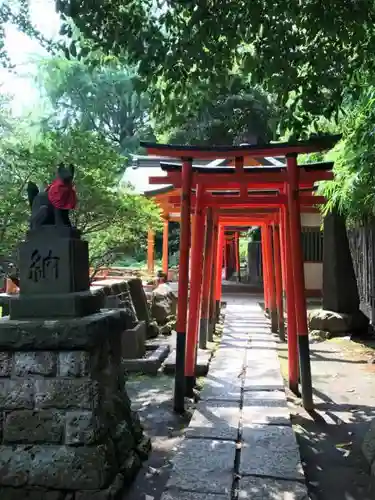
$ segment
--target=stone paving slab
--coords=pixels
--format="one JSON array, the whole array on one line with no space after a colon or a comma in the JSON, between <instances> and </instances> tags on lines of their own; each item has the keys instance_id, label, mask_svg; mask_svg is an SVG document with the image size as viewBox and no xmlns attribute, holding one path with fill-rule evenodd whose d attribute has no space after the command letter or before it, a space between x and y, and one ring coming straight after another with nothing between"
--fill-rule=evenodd
<instances>
[{"instance_id":1,"label":"stone paving slab","mask_svg":"<svg viewBox=\"0 0 375 500\"><path fill-rule=\"evenodd\" d=\"M231 497L230 494L223 495L221 494L211 494L196 492L189 492L181 490L177 490L167 491L162 495L161 500L230 500Z\"/></svg>"},{"instance_id":2,"label":"stone paving slab","mask_svg":"<svg viewBox=\"0 0 375 500\"><path fill-rule=\"evenodd\" d=\"M174 488L178 488L185 490L208 493L221 494L229 494L231 490L234 470L235 446L233 442L225 441L198 439L184 439L177 451L173 461L173 467L170 478L167 484L167 489Z\"/></svg>"},{"instance_id":3,"label":"stone paving slab","mask_svg":"<svg viewBox=\"0 0 375 500\"><path fill-rule=\"evenodd\" d=\"M272 338L264 340L258 339L254 337L252 337L249 341L249 347L251 350L256 349L272 349L272 350L276 349L276 341Z\"/></svg>"},{"instance_id":4,"label":"stone paving slab","mask_svg":"<svg viewBox=\"0 0 375 500\"><path fill-rule=\"evenodd\" d=\"M281 376L280 369L278 362L268 358L262 362L258 359L259 360L247 360L246 364L245 385L255 380L259 383L265 378L270 377L274 378L276 380L282 380Z\"/></svg>"},{"instance_id":5,"label":"stone paving slab","mask_svg":"<svg viewBox=\"0 0 375 500\"><path fill-rule=\"evenodd\" d=\"M241 357L234 356L232 360L229 354L228 357L219 357L213 360L211 364L210 369L215 375L217 377L221 377L240 376L244 373L245 361L245 356Z\"/></svg>"},{"instance_id":6,"label":"stone paving slab","mask_svg":"<svg viewBox=\"0 0 375 500\"><path fill-rule=\"evenodd\" d=\"M224 340L226 341L222 341L219 352L224 354L224 352L228 349L233 349L242 350L247 347L248 343L247 340Z\"/></svg>"},{"instance_id":7,"label":"stone paving slab","mask_svg":"<svg viewBox=\"0 0 375 500\"><path fill-rule=\"evenodd\" d=\"M286 479L294 479L303 480L304 478L299 452L296 440L291 426L259 425L254 425L243 428L242 437L242 442L240 465L240 475L250 475L254 474L262 476L268 476Z\"/></svg>"},{"instance_id":8,"label":"stone paving slab","mask_svg":"<svg viewBox=\"0 0 375 500\"><path fill-rule=\"evenodd\" d=\"M173 469L162 500L229 500L235 474L242 476L239 482L238 499L269 500L303 500L306 496L306 489L303 482L304 478L297 445L291 425L276 347L277 343L270 331L270 325L253 299L242 296L233 306L232 298L228 298L224 328L221 344L210 364L210 369L201 392L201 400L197 406L183 440L173 461ZM235 469L235 452L241 445L239 469ZM239 428L241 435L241 444L236 444Z\"/></svg>"},{"instance_id":9,"label":"stone paving slab","mask_svg":"<svg viewBox=\"0 0 375 500\"><path fill-rule=\"evenodd\" d=\"M240 480L238 496L238 500L308 500L308 493L305 484L297 481L288 481L254 477L248 476L250 477L242 477Z\"/></svg>"},{"instance_id":10,"label":"stone paving slab","mask_svg":"<svg viewBox=\"0 0 375 500\"><path fill-rule=\"evenodd\" d=\"M284 390L284 386L282 378L278 375L274 376L265 376L260 379L256 378L247 378L244 385L244 389L245 397L247 392L256 391L267 391L280 390Z\"/></svg>"},{"instance_id":11,"label":"stone paving slab","mask_svg":"<svg viewBox=\"0 0 375 500\"><path fill-rule=\"evenodd\" d=\"M253 342L260 342L258 341L265 342L269 342L267 341L275 342L275 336L269 332L269 328L267 326L267 328L263 330L257 329L257 331L251 331L248 336L249 340L249 343Z\"/></svg>"},{"instance_id":12,"label":"stone paving slab","mask_svg":"<svg viewBox=\"0 0 375 500\"><path fill-rule=\"evenodd\" d=\"M244 394L244 398L242 410L242 428L244 429L255 424L289 425L290 425L290 415L286 400L284 391L251 391Z\"/></svg>"},{"instance_id":13,"label":"stone paving slab","mask_svg":"<svg viewBox=\"0 0 375 500\"><path fill-rule=\"evenodd\" d=\"M208 400L235 401L239 403L241 398L241 392L240 387L238 384L238 379L233 382L217 377L209 372L200 395L202 400Z\"/></svg>"},{"instance_id":14,"label":"stone paving slab","mask_svg":"<svg viewBox=\"0 0 375 500\"><path fill-rule=\"evenodd\" d=\"M252 361L256 360L258 361L262 360L264 362L270 361L274 362L278 361L277 353L276 351L276 347L268 346L270 347L260 347L252 346L247 350L248 360L248 365Z\"/></svg>"},{"instance_id":15,"label":"stone paving slab","mask_svg":"<svg viewBox=\"0 0 375 500\"><path fill-rule=\"evenodd\" d=\"M273 368L280 371L280 365L279 360L277 354L275 350L261 350L259 349L257 350L247 349L246 362L247 371L249 372L253 370L263 370Z\"/></svg>"},{"instance_id":16,"label":"stone paving slab","mask_svg":"<svg viewBox=\"0 0 375 500\"><path fill-rule=\"evenodd\" d=\"M192 438L200 437L216 439L223 439L236 441L238 437L239 424L240 420L240 407L239 402L205 402L198 403L188 427L185 432L186 436Z\"/></svg>"},{"instance_id":17,"label":"stone paving slab","mask_svg":"<svg viewBox=\"0 0 375 500\"><path fill-rule=\"evenodd\" d=\"M224 345L222 348L221 346L212 361L211 365L214 364L214 366L217 364L232 366L234 362L243 366L245 363L247 353L245 347L229 346Z\"/></svg>"}]
</instances>

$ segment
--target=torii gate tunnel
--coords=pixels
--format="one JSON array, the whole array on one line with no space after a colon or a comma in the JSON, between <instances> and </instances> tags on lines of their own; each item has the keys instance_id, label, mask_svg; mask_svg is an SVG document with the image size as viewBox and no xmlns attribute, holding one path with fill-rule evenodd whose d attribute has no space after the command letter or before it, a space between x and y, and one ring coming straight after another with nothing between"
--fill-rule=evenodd
<instances>
[{"instance_id":1,"label":"torii gate tunnel","mask_svg":"<svg viewBox=\"0 0 375 500\"><path fill-rule=\"evenodd\" d=\"M202 348L206 337L211 335L217 318L221 300L221 284L226 230L239 231L241 227L261 226L265 308L271 313L272 328L278 330L280 338L284 339L283 289L286 295L289 386L293 392L302 396L303 407L308 410L313 410L313 400L301 232L301 211L312 211L325 200L314 194L316 181L331 180L333 163L320 163L297 165L298 154L326 151L332 148L341 137L326 136L306 141L232 147L203 147L142 143L148 154L168 158L181 159L183 163L160 163L167 175L149 178L152 184L169 184L179 191L179 196L167 196L167 211L180 214L180 253L178 289L176 360L174 406L175 412L184 412L184 395L191 395L195 384L195 373L198 337ZM286 157L286 165L270 167L246 166L244 158ZM193 165L193 159L232 159L232 167L202 167ZM190 295L189 290L189 258L190 262ZM232 244L238 245L236 235ZM239 272L239 261L234 264Z\"/></svg>"}]
</instances>

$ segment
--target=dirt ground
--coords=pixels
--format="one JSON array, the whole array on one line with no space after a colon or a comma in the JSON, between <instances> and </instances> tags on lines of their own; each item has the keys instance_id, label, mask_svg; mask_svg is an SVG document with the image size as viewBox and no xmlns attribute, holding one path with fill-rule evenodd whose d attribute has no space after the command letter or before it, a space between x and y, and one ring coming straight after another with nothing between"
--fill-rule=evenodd
<instances>
[{"instance_id":1,"label":"dirt ground","mask_svg":"<svg viewBox=\"0 0 375 500\"><path fill-rule=\"evenodd\" d=\"M302 408L298 399L289 391L287 392L293 426L296 433L309 490L312 500L375 500L375 484L369 473L369 467L362 455L360 447L370 421L375 418L375 337L364 340L353 341L346 337L310 343L315 407L316 411L308 415ZM279 344L279 353L283 377L287 379L287 369L286 344Z\"/></svg>"}]
</instances>

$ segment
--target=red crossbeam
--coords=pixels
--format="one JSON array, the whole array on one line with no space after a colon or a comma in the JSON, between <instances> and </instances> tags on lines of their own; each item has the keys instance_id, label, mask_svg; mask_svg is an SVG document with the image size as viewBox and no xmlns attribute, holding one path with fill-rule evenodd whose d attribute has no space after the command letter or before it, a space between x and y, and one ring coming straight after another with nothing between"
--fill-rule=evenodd
<instances>
[{"instance_id":1,"label":"red crossbeam","mask_svg":"<svg viewBox=\"0 0 375 500\"><path fill-rule=\"evenodd\" d=\"M224 188L239 188L244 185L250 186L264 186L269 187L275 185L280 186L288 180L286 172L265 173L229 174L206 174L193 172L192 186L201 183L207 188L213 189ZM329 171L320 171L310 172L301 169L300 176L300 184L313 184L316 182L333 179L333 172ZM149 176L149 184L170 184L177 188L181 186L181 172L169 172L167 176Z\"/></svg>"},{"instance_id":2,"label":"red crossbeam","mask_svg":"<svg viewBox=\"0 0 375 500\"><path fill-rule=\"evenodd\" d=\"M267 196L257 195L252 195L247 197L239 196L236 197L232 196L224 196L224 197L205 195L203 198L203 205L206 206L221 208L238 207L280 207L286 204L288 198L283 194L279 194L277 195L271 195ZM313 206L325 203L325 199L323 196L307 195L300 195L299 198L301 205ZM168 198L170 204L178 207L181 201L181 198L177 196L172 196ZM191 203L194 205L196 196L192 195Z\"/></svg>"}]
</instances>

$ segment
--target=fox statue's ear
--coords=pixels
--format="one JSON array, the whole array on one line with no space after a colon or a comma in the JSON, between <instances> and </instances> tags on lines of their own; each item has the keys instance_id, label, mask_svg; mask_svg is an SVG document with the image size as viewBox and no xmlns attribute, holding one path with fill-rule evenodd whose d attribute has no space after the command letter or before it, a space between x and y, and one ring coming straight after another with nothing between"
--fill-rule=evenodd
<instances>
[{"instance_id":1,"label":"fox statue's ear","mask_svg":"<svg viewBox=\"0 0 375 500\"><path fill-rule=\"evenodd\" d=\"M58 165L57 170L58 175L63 169L64 171L65 167L65 166L63 162L62 162Z\"/></svg>"},{"instance_id":2,"label":"fox statue's ear","mask_svg":"<svg viewBox=\"0 0 375 500\"><path fill-rule=\"evenodd\" d=\"M75 168L73 164L69 164L69 167L68 167L71 174L72 179L74 178L75 170Z\"/></svg>"}]
</instances>

